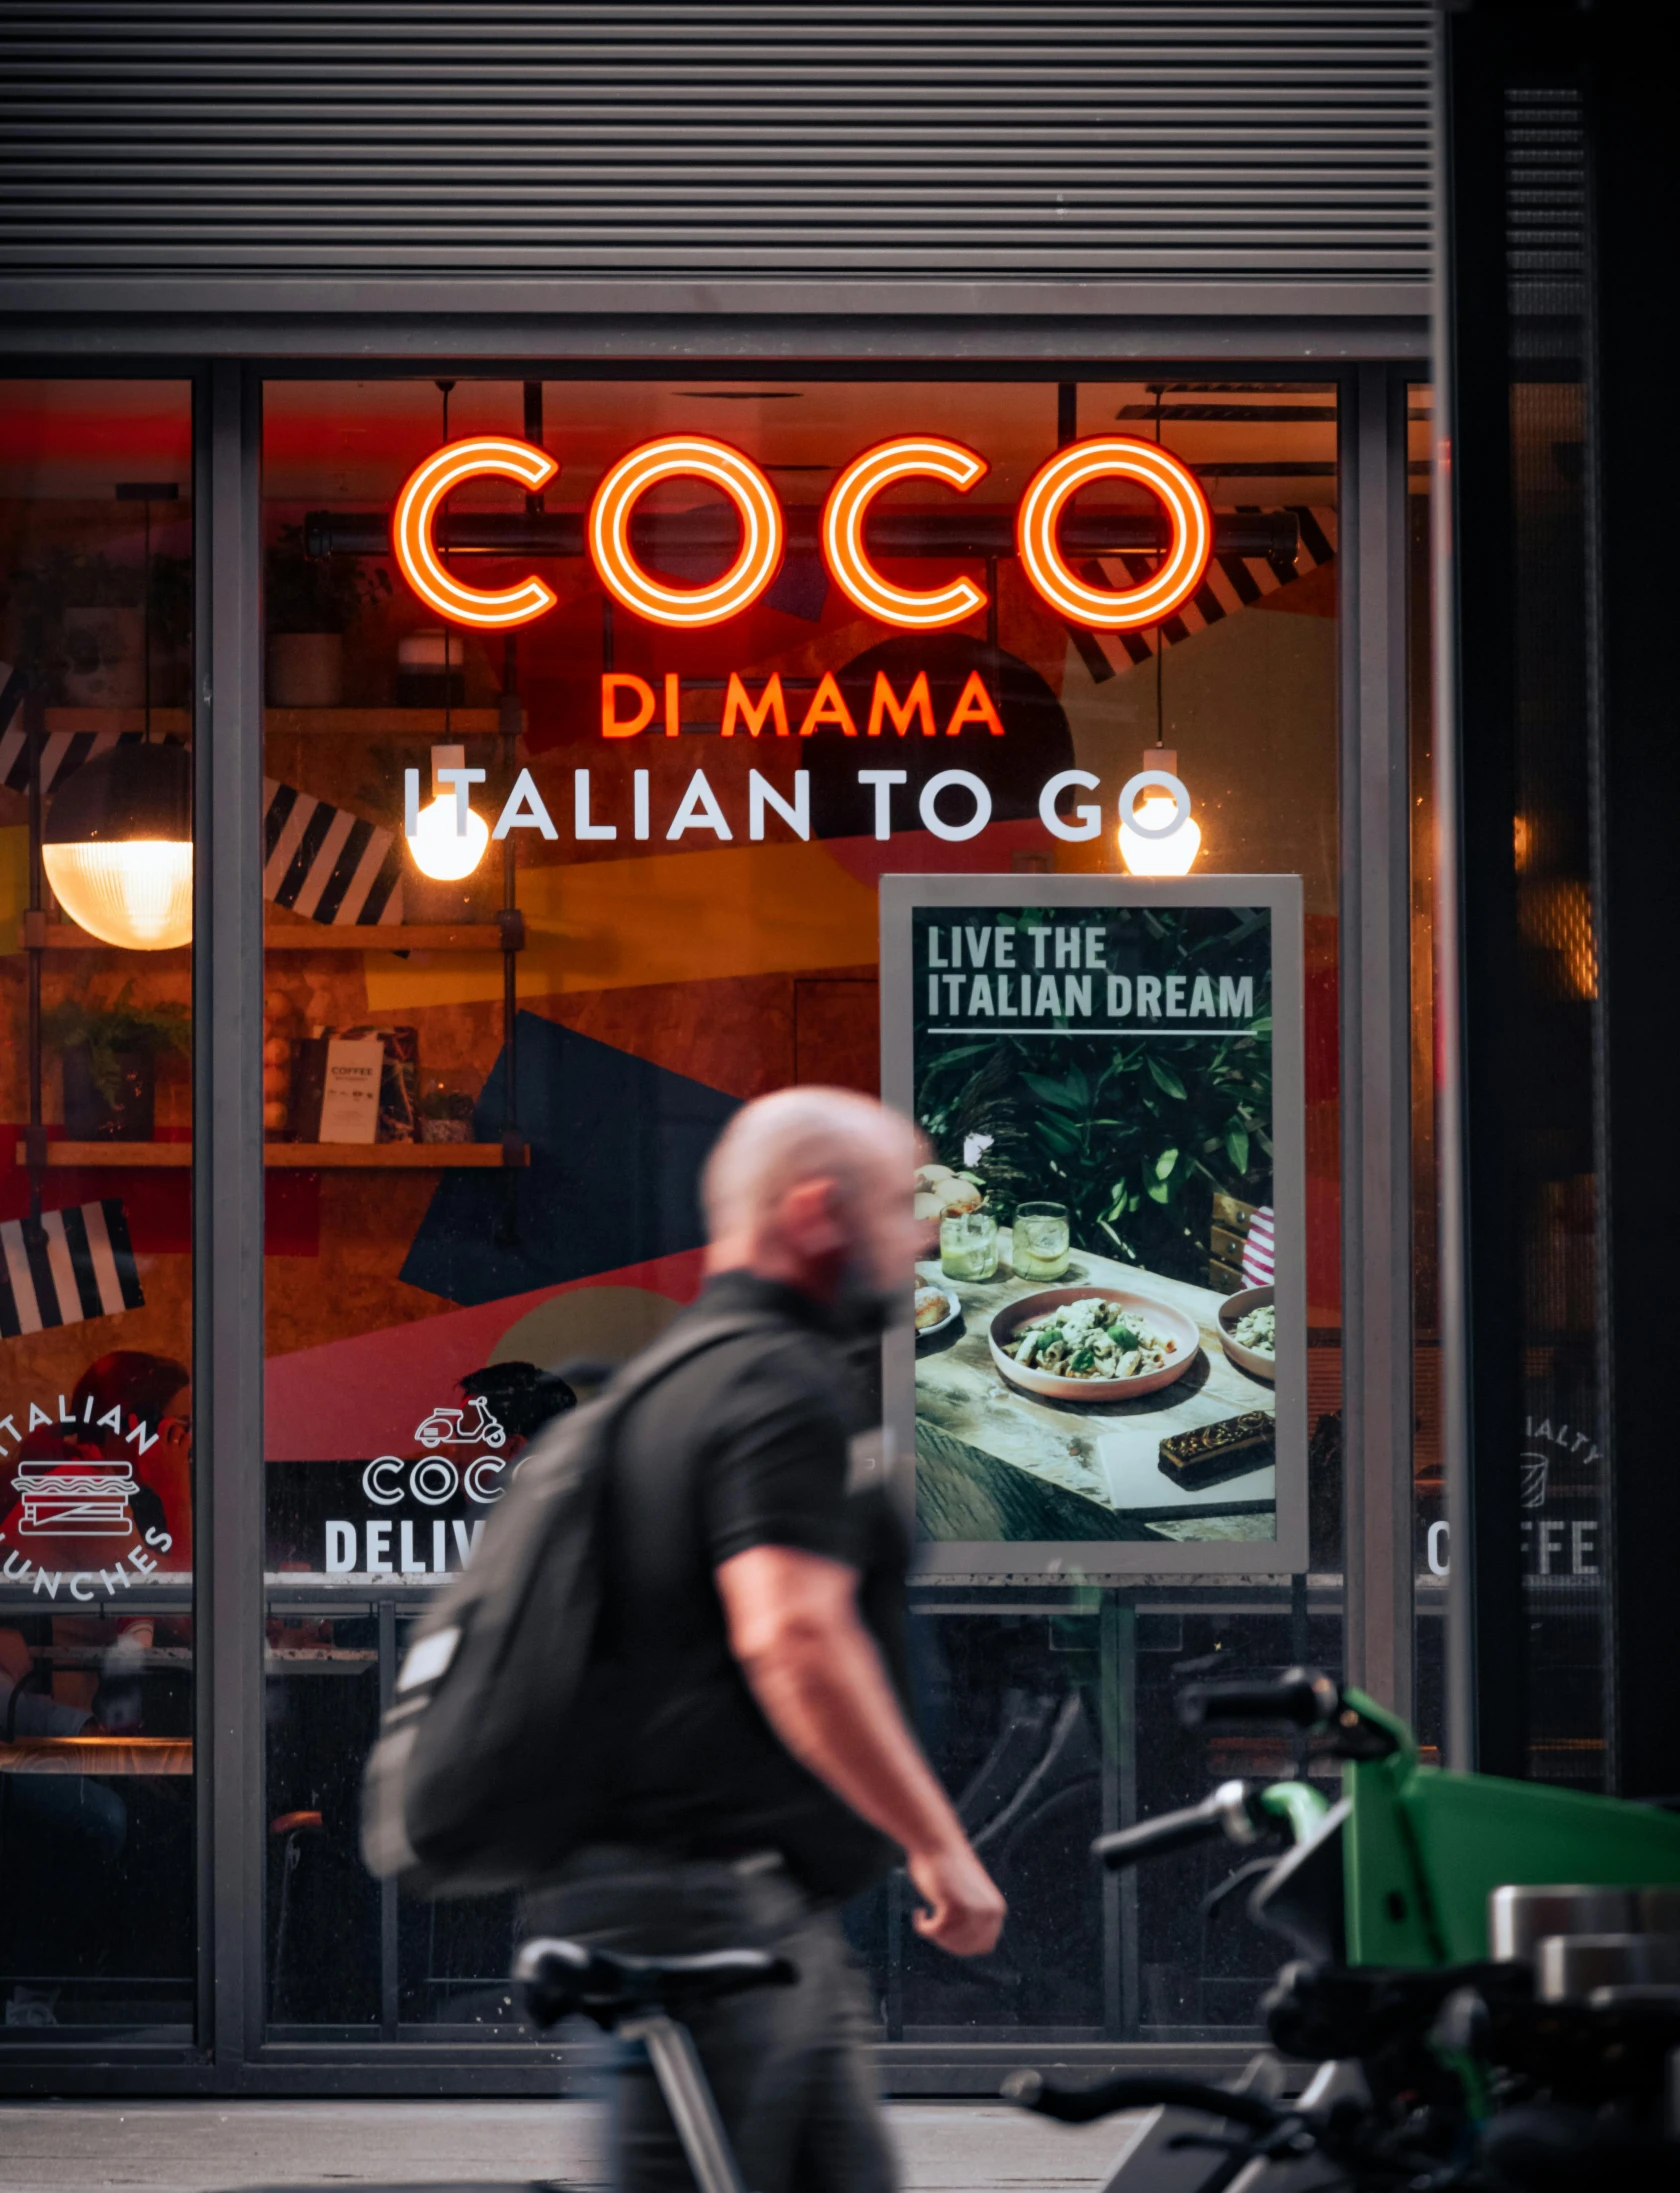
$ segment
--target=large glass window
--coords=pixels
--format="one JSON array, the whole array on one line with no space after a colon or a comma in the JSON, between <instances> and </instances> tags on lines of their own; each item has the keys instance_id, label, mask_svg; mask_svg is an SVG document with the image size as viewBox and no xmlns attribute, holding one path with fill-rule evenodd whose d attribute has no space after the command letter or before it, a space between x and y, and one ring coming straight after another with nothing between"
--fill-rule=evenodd
<instances>
[{"instance_id":1,"label":"large glass window","mask_svg":"<svg viewBox=\"0 0 1680 2193\"><path fill-rule=\"evenodd\" d=\"M181 382L15 381L0 384L0 1161L0 2001L5 2043L192 2036L194 1993L191 835L193 589L191 388Z\"/></svg>"},{"instance_id":2,"label":"large glass window","mask_svg":"<svg viewBox=\"0 0 1680 2193\"><path fill-rule=\"evenodd\" d=\"M1106 1891L1081 1854L1100 1825L1197 1795L1210 1763L1178 1737L1165 1698L1182 1661L1339 1659L1340 1294L1336 1007L1336 408L1334 388L1296 383L708 381L673 379L270 382L264 407L267 1314L269 2013L274 2031L385 2033L508 2026L506 1906L410 1906L369 1882L357 1859L356 1786L408 1621L470 1551L559 1375L586 1394L696 1293L703 1245L694 1184L708 1144L741 1101L795 1079L879 1088L877 890L883 873L1114 871L1118 792L1143 767L1177 770L1201 830L1197 872L1300 874L1306 903L1308 1283L1315 1601L1306 1580L1058 1592L946 1580L921 1590L931 1746L1008 1886L1017 1919L998 1959L957 1971L919 1948L897 1888L853 1914L890 2038L1032 2026L1046 2035L1229 2031L1247 2021L1267 1955L1237 1915L1186 1922L1181 1880ZM1166 620L1122 630L1079 621L1018 553L1017 506L1059 447L1101 435L1162 447L1193 471L1214 515L1207 572ZM1115 477L1085 487L1055 537L1070 579L1100 592L1146 585L1163 556L1156 499ZM1268 1214L1235 1140L1178 1209L1209 1305L1262 1279ZM822 522L834 484L865 452L913 436L983 459L967 476L889 481L847 549ZM398 498L433 453L479 442L546 451L553 465L418 482L400 518ZM622 462L671 437L726 445L709 480L678 468L634 497ZM955 621L890 622L894 599L945 589ZM552 601L511 622L482 598L539 584ZM1084 797L1101 806L1096 835L1067 834ZM751 594L753 541L784 527ZM1050 812L1041 789L1061 772L1084 773Z\"/></svg>"}]
</instances>

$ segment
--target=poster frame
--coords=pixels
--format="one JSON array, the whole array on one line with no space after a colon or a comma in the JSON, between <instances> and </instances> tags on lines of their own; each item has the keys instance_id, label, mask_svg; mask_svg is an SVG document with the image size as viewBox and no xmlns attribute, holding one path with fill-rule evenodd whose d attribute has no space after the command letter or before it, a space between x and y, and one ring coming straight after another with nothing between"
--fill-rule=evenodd
<instances>
[{"instance_id":1,"label":"poster frame","mask_svg":"<svg viewBox=\"0 0 1680 2193\"><path fill-rule=\"evenodd\" d=\"M917 909L1038 905L1079 910L1140 906L1264 906L1270 912L1273 956L1273 1163L1278 1323L1295 1341L1278 1359L1275 1393L1277 1426L1276 1537L1267 1541L917 1541L916 1568L923 1579L1027 1582L1159 1576L1259 1577L1301 1574L1308 1566L1306 1345L1303 898L1301 878L1290 875L1226 875L1156 881L1115 874L978 874L886 875L880 881L881 1067L883 1099L914 1117L913 917ZM905 1481L912 1484L915 1452L915 1338L909 1326L889 1330L882 1347L885 1417L894 1456L905 1458Z\"/></svg>"}]
</instances>

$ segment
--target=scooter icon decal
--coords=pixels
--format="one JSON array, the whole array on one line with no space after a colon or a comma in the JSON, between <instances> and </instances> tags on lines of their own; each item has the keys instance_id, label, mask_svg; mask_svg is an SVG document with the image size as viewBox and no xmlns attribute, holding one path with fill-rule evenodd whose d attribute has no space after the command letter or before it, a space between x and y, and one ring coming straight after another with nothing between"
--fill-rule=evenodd
<instances>
[{"instance_id":1,"label":"scooter icon decal","mask_svg":"<svg viewBox=\"0 0 1680 2193\"><path fill-rule=\"evenodd\" d=\"M454 1444L483 1444L497 1450L506 1443L506 1430L481 1398L474 1395L469 1409L436 1408L418 1425L414 1437L420 1445L434 1448Z\"/></svg>"}]
</instances>

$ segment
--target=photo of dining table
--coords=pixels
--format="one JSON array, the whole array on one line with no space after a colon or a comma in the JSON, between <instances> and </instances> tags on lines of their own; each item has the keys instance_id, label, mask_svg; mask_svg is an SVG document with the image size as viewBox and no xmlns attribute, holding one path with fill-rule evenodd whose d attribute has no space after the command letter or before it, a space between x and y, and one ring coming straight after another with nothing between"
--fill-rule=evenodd
<instances>
[{"instance_id":1,"label":"photo of dining table","mask_svg":"<svg viewBox=\"0 0 1680 2193\"><path fill-rule=\"evenodd\" d=\"M1109 1288L1183 1312L1194 1324L1199 1344L1190 1368L1171 1384L1133 1399L1090 1403L1045 1399L1005 1379L993 1357L987 1331L1000 1308L1043 1290L1044 1281L1019 1277L1013 1269L1011 1229L998 1229L998 1270L984 1282L965 1282L942 1275L937 1258L917 1268L918 1283L940 1288L959 1302L962 1318L917 1352L916 1435L919 1529L924 1539L1056 1541L1108 1538L1265 1541L1276 1536L1276 1467L1269 1446L1260 1466L1194 1490L1172 1481L1159 1467L1162 1441L1238 1418L1275 1415L1274 1386L1233 1362L1221 1339L1219 1293L1075 1247L1058 1286Z\"/></svg>"}]
</instances>

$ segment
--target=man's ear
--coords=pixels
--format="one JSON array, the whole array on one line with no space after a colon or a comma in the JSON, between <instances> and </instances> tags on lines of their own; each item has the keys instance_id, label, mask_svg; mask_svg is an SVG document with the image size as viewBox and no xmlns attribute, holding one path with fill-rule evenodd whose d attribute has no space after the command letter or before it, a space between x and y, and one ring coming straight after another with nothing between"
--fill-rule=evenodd
<instances>
[{"instance_id":1,"label":"man's ear","mask_svg":"<svg viewBox=\"0 0 1680 2193\"><path fill-rule=\"evenodd\" d=\"M783 1195L780 1213L781 1230L788 1246L803 1257L815 1261L835 1255L849 1245L838 1186L832 1178L819 1176L798 1182Z\"/></svg>"}]
</instances>

